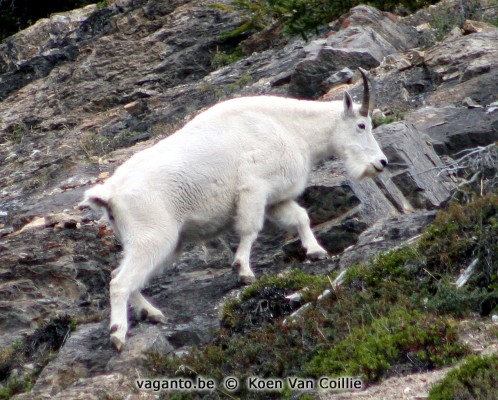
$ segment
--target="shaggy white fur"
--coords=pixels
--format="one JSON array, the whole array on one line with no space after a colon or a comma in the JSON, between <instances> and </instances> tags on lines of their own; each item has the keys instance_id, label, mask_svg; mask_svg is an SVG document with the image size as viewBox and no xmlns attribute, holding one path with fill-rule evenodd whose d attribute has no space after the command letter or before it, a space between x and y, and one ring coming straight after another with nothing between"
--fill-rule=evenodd
<instances>
[{"instance_id":1,"label":"shaggy white fur","mask_svg":"<svg viewBox=\"0 0 498 400\"><path fill-rule=\"evenodd\" d=\"M111 307L111 342L119 350L124 346L127 329L127 304L130 300L135 309L156 321L165 321L164 315L141 295L140 291L150 278L172 262L184 243L213 237L232 226L241 237L234 263L239 266L239 278L246 284L256 280L249 263L251 247L263 225L265 216L287 229L297 230L309 258L327 257L327 251L320 246L311 230L308 215L294 200L303 192L312 166L322 159L335 155L343 159L350 175L357 179L374 176L383 170L388 161L373 136L370 115L362 116L357 107L346 92L343 101L329 102L307 101L267 96L238 98L220 103L200 114L176 133L132 157L117 169L114 175L103 184L87 190L82 204L104 212L124 246L124 257L120 266L114 273L110 285Z\"/></svg>"}]
</instances>

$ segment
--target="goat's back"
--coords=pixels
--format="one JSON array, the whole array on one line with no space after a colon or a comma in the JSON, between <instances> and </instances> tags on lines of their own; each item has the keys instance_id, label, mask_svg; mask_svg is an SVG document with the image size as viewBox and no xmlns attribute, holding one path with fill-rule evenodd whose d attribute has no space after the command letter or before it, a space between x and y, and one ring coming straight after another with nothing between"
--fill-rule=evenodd
<instances>
[{"instance_id":1,"label":"goat's back","mask_svg":"<svg viewBox=\"0 0 498 400\"><path fill-rule=\"evenodd\" d=\"M116 209L113 214L118 218L133 219L139 222L158 215L168 214L168 218L162 223L171 223L174 219L188 233L209 237L228 225L236 212L235 207L238 193L248 186L265 187L268 193L268 204L296 197L304 188L309 170L309 157L283 122L295 116L287 114L298 100L267 97L257 97L231 100L217 105L199 115L177 132L151 147L136 154L118 168L113 176L104 184L109 202Z\"/></svg>"}]
</instances>

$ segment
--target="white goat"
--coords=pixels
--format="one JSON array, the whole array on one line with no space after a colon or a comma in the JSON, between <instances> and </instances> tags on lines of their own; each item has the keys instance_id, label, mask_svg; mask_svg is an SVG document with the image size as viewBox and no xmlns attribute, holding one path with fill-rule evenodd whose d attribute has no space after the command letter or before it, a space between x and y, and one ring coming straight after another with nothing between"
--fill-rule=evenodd
<instances>
[{"instance_id":1,"label":"white goat","mask_svg":"<svg viewBox=\"0 0 498 400\"><path fill-rule=\"evenodd\" d=\"M372 134L370 90L365 72L361 70L365 95L361 106L354 105L347 91L342 101L320 102L265 96L237 98L220 103L197 116L180 130L150 148L136 154L116 170L115 174L104 183L87 190L81 205L104 211L124 247L124 257L119 268L114 271L110 286L111 314L111 342L118 351L122 349L127 331L127 304L129 299L135 311L155 321L164 322L165 316L141 295L140 291L150 278L172 262L185 242L209 239L232 226L241 237L233 264L238 266L240 280L248 285L256 280L249 263L251 247L263 225L265 216L285 228L297 231L309 258L318 259L327 257L327 252L314 237L306 211L294 201L304 190L313 164L334 154L344 159L349 174L356 179L375 176L385 168L387 160Z\"/></svg>"}]
</instances>

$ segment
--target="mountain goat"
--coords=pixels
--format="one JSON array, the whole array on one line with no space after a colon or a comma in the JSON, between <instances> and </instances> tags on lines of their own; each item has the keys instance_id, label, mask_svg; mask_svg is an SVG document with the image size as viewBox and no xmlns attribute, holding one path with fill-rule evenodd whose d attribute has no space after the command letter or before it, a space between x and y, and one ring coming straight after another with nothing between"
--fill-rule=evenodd
<instances>
[{"instance_id":1,"label":"mountain goat","mask_svg":"<svg viewBox=\"0 0 498 400\"><path fill-rule=\"evenodd\" d=\"M128 327L127 304L129 300L137 312L156 322L165 322L165 316L141 295L140 291L151 277L173 261L184 243L213 237L232 226L241 238L233 262L238 268L239 279L246 284L254 282L255 276L250 267L250 251L266 216L284 228L296 230L309 258L318 259L327 257L327 251L318 243L311 230L307 212L294 200L303 192L313 165L332 155L342 158L350 175L356 179L375 176L385 168L387 160L372 134L371 112L373 103L366 74L361 69L364 91L362 105L353 105L351 96L345 91L343 101L321 102L266 96L236 98L218 104L199 115L174 134L130 158L105 183L87 190L81 206L89 206L104 213L124 246L124 256L119 268L114 271L110 286L111 318L111 343L119 352L124 344Z\"/></svg>"}]
</instances>

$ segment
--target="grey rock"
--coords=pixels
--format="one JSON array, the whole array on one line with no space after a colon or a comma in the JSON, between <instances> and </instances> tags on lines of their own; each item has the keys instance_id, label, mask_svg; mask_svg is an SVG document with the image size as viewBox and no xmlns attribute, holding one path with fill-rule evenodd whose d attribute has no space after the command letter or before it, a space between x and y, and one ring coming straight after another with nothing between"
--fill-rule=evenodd
<instances>
[{"instance_id":1,"label":"grey rock","mask_svg":"<svg viewBox=\"0 0 498 400\"><path fill-rule=\"evenodd\" d=\"M40 395L44 392L53 395L77 382L79 379L88 377L92 374L102 373L106 371L106 367L109 360L116 355L108 345L108 338L106 333L107 329L100 323L94 323L78 327L69 337L59 353L57 358L46 366L42 372L33 388L32 392L33 396Z\"/></svg>"},{"instance_id":2,"label":"grey rock","mask_svg":"<svg viewBox=\"0 0 498 400\"><path fill-rule=\"evenodd\" d=\"M324 81L322 83L322 87L324 87L326 91L329 88L339 84L348 83L352 80L354 76L354 72L347 68L342 69L342 70L335 73L328 78Z\"/></svg>"},{"instance_id":3,"label":"grey rock","mask_svg":"<svg viewBox=\"0 0 498 400\"><path fill-rule=\"evenodd\" d=\"M425 8L419 10L413 14L401 19L403 23L416 27L419 33L420 47L429 47L446 38L452 29L456 26L465 28L465 21L468 19L492 22L498 17L498 12L496 8L491 6L488 0L477 0L470 2L463 2L459 0L444 0Z\"/></svg>"},{"instance_id":4,"label":"grey rock","mask_svg":"<svg viewBox=\"0 0 498 400\"><path fill-rule=\"evenodd\" d=\"M498 38L498 28L493 30L482 32L456 38L450 38L426 51L425 58L425 63L431 70L435 72L439 81L444 82L455 80L459 82L463 82L476 76L490 71L498 62L498 50L495 45Z\"/></svg>"},{"instance_id":5,"label":"grey rock","mask_svg":"<svg viewBox=\"0 0 498 400\"><path fill-rule=\"evenodd\" d=\"M343 182L336 185L317 186L311 185L306 188L304 193L299 197L299 203L305 207L310 217L312 225L317 225L342 216L349 211L358 205L360 201L350 186L347 183Z\"/></svg>"},{"instance_id":6,"label":"grey rock","mask_svg":"<svg viewBox=\"0 0 498 400\"><path fill-rule=\"evenodd\" d=\"M459 107L448 107L440 108L426 107L409 114L406 118L407 122L417 127L419 132L426 135L434 143L434 148L438 154L452 155L464 149L488 144L498 140L498 112L487 113L485 108L476 108L472 109Z\"/></svg>"},{"instance_id":7,"label":"grey rock","mask_svg":"<svg viewBox=\"0 0 498 400\"><path fill-rule=\"evenodd\" d=\"M496 92L495 88L498 84L498 68L496 47L498 28L489 31L476 33L454 39L448 39L425 50L422 58L418 57L418 61L413 61L415 52L398 53L385 58L383 62L375 71L372 77L376 88L376 97L377 105L392 111L403 112L414 110L423 106L444 107L451 105L460 107L464 98L469 97L479 104L486 105L496 100ZM351 88L351 93L358 98L361 93L361 87Z\"/></svg>"},{"instance_id":8,"label":"grey rock","mask_svg":"<svg viewBox=\"0 0 498 400\"><path fill-rule=\"evenodd\" d=\"M318 39L312 42L304 48L303 60L298 63L292 76L289 89L290 94L297 97L314 98L325 93L324 88L321 84L332 74L345 68L355 69L361 67L368 69L378 66L386 55L412 47L415 43L414 35L407 32L408 28L397 24L390 19L388 15L368 6L357 6L351 10L347 22L343 21L341 28L338 32L333 33L324 39Z\"/></svg>"},{"instance_id":9,"label":"grey rock","mask_svg":"<svg viewBox=\"0 0 498 400\"><path fill-rule=\"evenodd\" d=\"M43 19L33 26L5 40L0 46L0 53L4 54L0 66L0 70L2 74L2 83L0 91L0 99L5 99L8 94L37 79L45 77L55 68L62 64L73 61L78 57L78 49L77 42L87 39L90 35L93 37L110 32L111 26L106 22L111 12L107 9L98 10L94 5L81 9L72 11L68 13L55 15L48 19Z\"/></svg>"},{"instance_id":10,"label":"grey rock","mask_svg":"<svg viewBox=\"0 0 498 400\"><path fill-rule=\"evenodd\" d=\"M385 152L391 163L389 169L391 181L400 192L393 190L389 191L398 209L408 210L419 209L433 209L439 207L450 196L450 180L444 174L440 173L444 166L430 142L424 139L424 135L419 131L417 125L404 122L399 122L379 127L375 131L381 142ZM386 178L381 175L378 179L385 182Z\"/></svg>"},{"instance_id":11,"label":"grey rock","mask_svg":"<svg viewBox=\"0 0 498 400\"><path fill-rule=\"evenodd\" d=\"M158 325L142 324L134 328L133 335L127 339L127 346L123 349L121 353L117 354L113 351L113 355L109 360L106 366L106 370L114 372L126 372L135 369L145 361L148 354L152 352L163 355L170 353L175 349L166 338L164 333ZM107 328L103 333L103 337L107 340Z\"/></svg>"},{"instance_id":12,"label":"grey rock","mask_svg":"<svg viewBox=\"0 0 498 400\"><path fill-rule=\"evenodd\" d=\"M429 225L435 217L436 211L424 211L415 213L393 216L385 218L379 220L361 234L356 244L346 249L340 257L340 268L344 269L361 262L365 262L374 257L382 252L389 251L397 246L401 246L411 239L419 235L425 227Z\"/></svg>"},{"instance_id":13,"label":"grey rock","mask_svg":"<svg viewBox=\"0 0 498 400\"><path fill-rule=\"evenodd\" d=\"M356 218L348 218L338 223L336 223L330 226L318 228L316 230L317 239L330 255L335 255L340 254L343 250L357 242L361 232L365 230L368 226L366 223L361 221ZM301 245L300 241L297 239L285 244L282 248L284 259L287 262L294 260L304 261L306 259L306 255Z\"/></svg>"},{"instance_id":14,"label":"grey rock","mask_svg":"<svg viewBox=\"0 0 498 400\"><path fill-rule=\"evenodd\" d=\"M496 92L493 88L498 84L498 70L493 68L488 72L483 69L483 73L461 83L455 82L441 85L438 90L427 94L425 104L432 107L461 106L463 98L469 97L478 103L484 105L495 101L496 97Z\"/></svg>"},{"instance_id":15,"label":"grey rock","mask_svg":"<svg viewBox=\"0 0 498 400\"><path fill-rule=\"evenodd\" d=\"M378 77L372 77L376 88L376 106L393 112L402 113L415 109L424 105L428 96L438 88L434 75L431 70L423 65L401 70L392 70L386 73L380 72ZM358 98L361 94L359 88L352 89L350 93Z\"/></svg>"}]
</instances>

